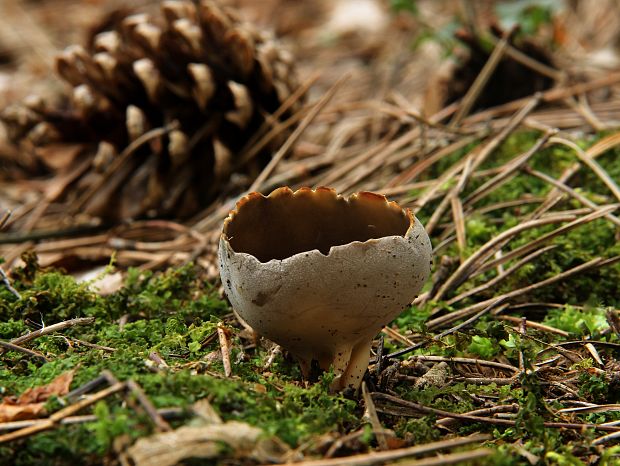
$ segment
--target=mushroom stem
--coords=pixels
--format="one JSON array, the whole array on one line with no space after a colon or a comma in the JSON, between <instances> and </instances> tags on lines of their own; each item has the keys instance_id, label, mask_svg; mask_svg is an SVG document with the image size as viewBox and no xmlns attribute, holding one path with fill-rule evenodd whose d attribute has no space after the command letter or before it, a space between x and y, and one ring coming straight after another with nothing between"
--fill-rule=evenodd
<instances>
[{"instance_id":1,"label":"mushroom stem","mask_svg":"<svg viewBox=\"0 0 620 466\"><path fill-rule=\"evenodd\" d=\"M334 352L330 354L307 354L303 356L295 355L300 365L304 378L308 379L311 375L312 360L316 360L320 368L326 371L333 367L335 377L330 386L331 392L336 392L348 388L359 388L370 358L370 353L371 341L364 340L348 347L341 346Z\"/></svg>"},{"instance_id":2,"label":"mushroom stem","mask_svg":"<svg viewBox=\"0 0 620 466\"><path fill-rule=\"evenodd\" d=\"M371 340L365 340L356 344L352 349L348 350L348 356L344 362L344 366L338 367L334 359L334 368L336 376L330 387L332 391L339 391L349 387L354 388L358 388L367 369L370 356Z\"/></svg>"}]
</instances>

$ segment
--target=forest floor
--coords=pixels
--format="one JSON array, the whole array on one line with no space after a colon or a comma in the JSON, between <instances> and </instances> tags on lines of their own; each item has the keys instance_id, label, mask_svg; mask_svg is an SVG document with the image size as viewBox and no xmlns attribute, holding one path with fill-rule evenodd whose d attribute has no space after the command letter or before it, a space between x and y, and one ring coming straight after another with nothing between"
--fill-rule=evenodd
<instances>
[{"instance_id":1,"label":"forest floor","mask_svg":"<svg viewBox=\"0 0 620 466\"><path fill-rule=\"evenodd\" d=\"M288 134L277 150L279 162L236 180L191 218L146 218L109 224L71 214L71 183L65 176L77 162L60 145L36 155L57 160L46 175L30 175L22 153L5 138L0 141L0 259L0 464L23 465L105 464L166 465L183 464L416 465L477 464L502 465L620 465L620 162L620 72L614 69L620 10L601 1L553 8L541 0L528 10L501 9L502 2L471 2L478 11L461 10L455 2L361 2L351 11L349 3L268 1L259 9L253 1L232 1L246 18L261 26L274 28L293 51L302 85L308 87L305 104L291 119L299 130ZM360 392L330 393L331 371L305 381L295 360L283 349L254 333L234 312L221 291L215 253L223 219L245 189L267 193L279 186L333 186L338 192L377 191L411 209L427 229L434 248L433 275L418 298L374 339L370 363ZM56 92L63 86L48 73L52 55L60 48L78 41L122 2L53 0L0 4L0 22L23 34L0 34L0 109L26 97L27 91ZM493 36L488 28L498 20L507 32L511 21L521 24L521 30ZM253 143L271 134L263 127ZM73 27L59 27L61 17Z\"/></svg>"}]
</instances>

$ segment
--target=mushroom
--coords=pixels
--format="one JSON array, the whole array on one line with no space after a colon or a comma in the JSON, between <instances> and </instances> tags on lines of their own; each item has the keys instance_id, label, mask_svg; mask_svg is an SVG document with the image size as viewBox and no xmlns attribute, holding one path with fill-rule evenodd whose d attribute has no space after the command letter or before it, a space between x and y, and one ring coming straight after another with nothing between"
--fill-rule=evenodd
<instances>
[{"instance_id":1,"label":"mushroom","mask_svg":"<svg viewBox=\"0 0 620 466\"><path fill-rule=\"evenodd\" d=\"M219 245L220 274L225 291L234 309L255 331L285 348L299 360L304 376L308 375L313 359L326 371L332 365L335 375L331 389L358 388L368 365L372 340L380 329L408 307L429 277L431 265L431 243L422 225L413 214L378 194L363 191L345 198L330 188L302 188L294 192L289 187L282 187L265 196L259 193L251 193L240 200L224 222Z\"/></svg>"}]
</instances>

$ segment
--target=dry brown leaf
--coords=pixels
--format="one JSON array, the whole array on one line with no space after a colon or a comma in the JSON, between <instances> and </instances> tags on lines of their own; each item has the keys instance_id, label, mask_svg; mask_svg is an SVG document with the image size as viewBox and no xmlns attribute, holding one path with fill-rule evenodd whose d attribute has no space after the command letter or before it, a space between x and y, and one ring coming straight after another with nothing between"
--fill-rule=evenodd
<instances>
[{"instance_id":1,"label":"dry brown leaf","mask_svg":"<svg viewBox=\"0 0 620 466\"><path fill-rule=\"evenodd\" d=\"M46 413L44 406L47 399L54 395L58 396L62 396L68 393L70 385L72 381L75 370L71 370L60 375L47 385L27 389L19 398L9 397L5 397L0 405L0 422L6 422L36 418L41 416Z\"/></svg>"},{"instance_id":2,"label":"dry brown leaf","mask_svg":"<svg viewBox=\"0 0 620 466\"><path fill-rule=\"evenodd\" d=\"M46 385L27 389L18 399L15 404L21 405L26 404L45 401L53 395L60 396L67 394L75 372L75 370L71 370L56 377L53 381Z\"/></svg>"},{"instance_id":3,"label":"dry brown leaf","mask_svg":"<svg viewBox=\"0 0 620 466\"><path fill-rule=\"evenodd\" d=\"M37 418L45 414L44 402L25 404L27 405L16 405L3 401L0 405L0 422L7 422Z\"/></svg>"}]
</instances>

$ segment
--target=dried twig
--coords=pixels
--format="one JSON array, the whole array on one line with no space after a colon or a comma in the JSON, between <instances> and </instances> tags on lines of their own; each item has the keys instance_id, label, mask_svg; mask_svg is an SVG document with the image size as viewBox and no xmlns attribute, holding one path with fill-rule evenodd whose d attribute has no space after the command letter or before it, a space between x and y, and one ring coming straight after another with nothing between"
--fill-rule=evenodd
<instances>
[{"instance_id":1,"label":"dried twig","mask_svg":"<svg viewBox=\"0 0 620 466\"><path fill-rule=\"evenodd\" d=\"M504 426L516 426L518 422L512 420L482 417L465 414L452 413L446 411L428 407L414 402L408 401L402 399L388 394L375 392L371 394L376 402L383 400L409 409L411 414L427 414L473 422L478 422ZM615 432L620 432L620 426L612 426L601 424L579 423L549 422L544 422L544 426L550 428L563 428L577 430L588 429L592 429ZM382 411L382 407L377 406L378 411Z\"/></svg>"},{"instance_id":2,"label":"dried twig","mask_svg":"<svg viewBox=\"0 0 620 466\"><path fill-rule=\"evenodd\" d=\"M222 356L222 360L224 368L224 373L226 377L230 377L232 375L232 371L230 359L230 345L227 334L227 330L221 325L217 325L217 333L219 338L219 342Z\"/></svg>"},{"instance_id":3,"label":"dried twig","mask_svg":"<svg viewBox=\"0 0 620 466\"><path fill-rule=\"evenodd\" d=\"M62 419L70 416L84 408L93 404L100 400L125 389L126 387L125 383L119 383L100 391L91 396L66 407L54 413L42 422L29 426L4 435L0 435L0 444L16 440L30 436L37 433L52 429L60 423Z\"/></svg>"},{"instance_id":4,"label":"dried twig","mask_svg":"<svg viewBox=\"0 0 620 466\"><path fill-rule=\"evenodd\" d=\"M127 387L139 402L160 432L168 431L172 430L170 424L162 417L150 400L142 388L138 383L132 380L128 380L126 383Z\"/></svg>"},{"instance_id":5,"label":"dried twig","mask_svg":"<svg viewBox=\"0 0 620 466\"><path fill-rule=\"evenodd\" d=\"M374 431L380 451L384 451L389 449L386 437L383 431L383 427L380 422L372 399L369 394L366 383L364 380L361 387L362 395L364 401L365 407L364 417L367 417Z\"/></svg>"},{"instance_id":6,"label":"dried twig","mask_svg":"<svg viewBox=\"0 0 620 466\"><path fill-rule=\"evenodd\" d=\"M12 286L8 277L2 268L1 266L0 269L0 281L7 289L10 293L14 295L17 299L21 299L21 296L19 292Z\"/></svg>"},{"instance_id":7,"label":"dried twig","mask_svg":"<svg viewBox=\"0 0 620 466\"><path fill-rule=\"evenodd\" d=\"M12 211L7 209L2 216L1 218L0 216L0 232L5 227L8 221L12 214Z\"/></svg>"},{"instance_id":8,"label":"dried twig","mask_svg":"<svg viewBox=\"0 0 620 466\"><path fill-rule=\"evenodd\" d=\"M85 317L83 318L77 318L71 319L47 326L35 331L29 332L28 334L12 339L11 343L18 345L31 341L41 336L60 331L76 326L93 324L95 321L95 317Z\"/></svg>"},{"instance_id":9,"label":"dried twig","mask_svg":"<svg viewBox=\"0 0 620 466\"><path fill-rule=\"evenodd\" d=\"M519 405L515 403L508 405L497 405L487 408L479 409L467 412L462 414L475 416L480 417L490 416L499 413L517 413L519 409ZM453 418L448 417L436 420L436 425L446 427L456 424L460 420Z\"/></svg>"},{"instance_id":10,"label":"dried twig","mask_svg":"<svg viewBox=\"0 0 620 466\"><path fill-rule=\"evenodd\" d=\"M392 461L404 458L437 452L446 449L455 448L474 443L480 443L491 439L491 436L486 434L478 434L467 437L461 437L424 444L411 447L380 452L374 452L346 457L305 461L293 463L285 463L284 466L365 466L383 463L387 461Z\"/></svg>"},{"instance_id":11,"label":"dried twig","mask_svg":"<svg viewBox=\"0 0 620 466\"><path fill-rule=\"evenodd\" d=\"M0 431L13 430L21 429L45 424L49 421L46 419L34 419L32 420L25 420L0 423ZM69 416L60 420L57 424L61 425L68 425L88 423L97 421L98 417L93 414L87 414L85 415L81 415ZM158 415L165 419L174 419L182 417L187 412L183 408L173 407L168 408L161 408L157 410Z\"/></svg>"},{"instance_id":12,"label":"dried twig","mask_svg":"<svg viewBox=\"0 0 620 466\"><path fill-rule=\"evenodd\" d=\"M42 353L32 350L23 347L12 343L0 340L0 348L3 348L5 350L20 352L36 359L42 362L48 362L48 360Z\"/></svg>"}]
</instances>

